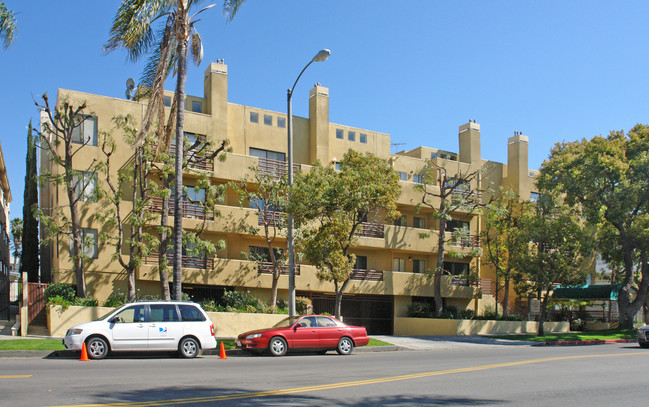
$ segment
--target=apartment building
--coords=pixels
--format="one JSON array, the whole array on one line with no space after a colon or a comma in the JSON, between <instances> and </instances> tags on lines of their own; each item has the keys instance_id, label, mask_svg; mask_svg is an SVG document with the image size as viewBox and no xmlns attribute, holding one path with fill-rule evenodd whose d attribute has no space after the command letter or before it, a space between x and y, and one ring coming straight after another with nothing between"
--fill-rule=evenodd
<instances>
[{"instance_id":1,"label":"apartment building","mask_svg":"<svg viewBox=\"0 0 649 407\"><path fill-rule=\"evenodd\" d=\"M415 207L422 199L415 186L423 181L420 171L429 159L446 168L450 174L484 169L473 187L484 190L502 185L512 186L527 200L533 192L533 179L536 173L527 169L528 138L519 133L508 140L508 162L504 164L483 160L480 153L480 124L471 121L458 127L459 154L426 147L391 154L390 134L329 122L329 89L317 83L309 92L309 117L293 117L295 167L307 170L316 160L334 167L349 149L371 153L390 162L400 176L402 192L397 204L402 217L396 220L368 219L353 251L357 258L356 268L344 296L342 314L347 322L366 326L371 334L392 333L394 317L405 316L408 305L414 302L433 302L433 280L430 272L436 268L437 247L436 238L422 239L421 234L436 228L432 211L422 207L418 212ZM204 171L214 183L223 184L252 177L251 166L275 173L286 170L287 144L287 114L228 102L228 70L223 61L209 64L204 74L204 95L186 97L185 131L190 136L216 141L229 138L232 151L224 162L216 160L203 163L197 171ZM247 290L266 300L270 297L271 277L268 268L246 259L245 254L264 246L263 238L246 232L242 225L259 228L260 224L256 210L240 203L240 197L230 188L219 208L221 216L207 221L203 237L225 241L225 247L212 256L184 256L182 288L196 300L208 297L219 297L225 289ZM481 218L477 214L459 210L450 224L449 237L456 228L469 228L470 237L448 244L465 257L445 259L443 266L447 273L443 280L442 291L445 305L477 310L494 301L490 288L493 277L471 249L480 245ZM75 169L87 168L93 160L103 160L99 141L101 131L111 131L113 116L129 114L141 121L145 108L143 103L67 90L59 90L57 99L87 104L92 117L84 123L83 134L92 141L74 163ZM101 301L117 289L126 290L126 274L112 258L114 248L97 245L88 251L94 260L86 269L87 292ZM333 312L334 288L332 283L318 281L313 265L300 261L297 267L296 284L297 295L311 298L316 312ZM69 255L69 242L60 239L42 250L43 264L55 282L75 283ZM159 293L159 280L156 262L151 260L138 268L136 278L137 288L143 293ZM96 237L106 226L92 219L92 214L103 207L101 202L83 202L82 219L84 234ZM41 201L44 211L66 203L66 195L60 187L48 186L41 189ZM198 228L204 221L189 201L184 206L183 227L190 230ZM132 158L132 148L121 141L112 159L115 168ZM187 172L183 180L194 199L201 199L201 191L196 187L196 174ZM288 278L284 275L279 280L279 298L288 299ZM54 170L46 154L41 154L41 168ZM480 284L464 278L471 271L480 277ZM166 102L170 103L173 93L167 92Z\"/></svg>"},{"instance_id":2,"label":"apartment building","mask_svg":"<svg viewBox=\"0 0 649 407\"><path fill-rule=\"evenodd\" d=\"M10 316L9 304L11 299L10 290L10 281L15 280L17 276L11 273L11 261L12 257L11 252L10 237L10 203L12 200L11 190L9 184L7 169L1 147L0 145L0 319L8 320Z\"/></svg>"}]
</instances>

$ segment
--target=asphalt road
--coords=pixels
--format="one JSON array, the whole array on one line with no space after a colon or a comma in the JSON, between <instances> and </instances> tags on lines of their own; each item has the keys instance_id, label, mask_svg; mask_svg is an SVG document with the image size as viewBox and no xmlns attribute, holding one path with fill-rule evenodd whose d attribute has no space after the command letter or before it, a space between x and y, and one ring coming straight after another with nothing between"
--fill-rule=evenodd
<instances>
[{"instance_id":1,"label":"asphalt road","mask_svg":"<svg viewBox=\"0 0 649 407\"><path fill-rule=\"evenodd\" d=\"M649 380L649 352L632 344L568 347L550 347L510 346L444 350L358 353L346 357L331 353L324 355L291 355L281 358L240 356L222 360L215 356L186 360L163 356L149 357L119 356L100 361L81 362L75 359L0 359L0 405L7 406L118 405L125 406L213 405L262 406L278 405L299 406L408 406L421 405L444 406L454 405L569 406L641 405L646 403L646 385Z\"/></svg>"}]
</instances>

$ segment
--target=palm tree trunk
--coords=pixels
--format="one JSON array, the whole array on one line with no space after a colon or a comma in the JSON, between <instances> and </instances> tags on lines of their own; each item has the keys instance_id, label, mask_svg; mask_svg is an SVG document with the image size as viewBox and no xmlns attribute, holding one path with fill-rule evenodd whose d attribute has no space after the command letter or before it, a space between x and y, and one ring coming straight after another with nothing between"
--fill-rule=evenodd
<instances>
[{"instance_id":1,"label":"palm tree trunk","mask_svg":"<svg viewBox=\"0 0 649 407\"><path fill-rule=\"evenodd\" d=\"M182 10L179 6L179 14L177 23L179 27L177 28L178 44L177 50L178 58L178 67L176 91L177 97L176 140L175 173L174 218L174 255L173 274L174 300L181 300L182 294L182 209L181 205L183 192L183 171L184 149L183 145L184 131L185 93L185 86L187 70L187 40L188 36L186 34L188 30L186 16L188 10Z\"/></svg>"}]
</instances>

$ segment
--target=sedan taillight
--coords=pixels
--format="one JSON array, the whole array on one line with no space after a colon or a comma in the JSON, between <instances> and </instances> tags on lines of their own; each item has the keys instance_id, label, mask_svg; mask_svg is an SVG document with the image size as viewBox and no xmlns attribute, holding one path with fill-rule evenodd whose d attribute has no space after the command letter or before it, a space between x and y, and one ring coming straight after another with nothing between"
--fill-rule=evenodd
<instances>
[{"instance_id":1,"label":"sedan taillight","mask_svg":"<svg viewBox=\"0 0 649 407\"><path fill-rule=\"evenodd\" d=\"M210 326L211 336L215 336L215 333L214 326L212 323Z\"/></svg>"}]
</instances>

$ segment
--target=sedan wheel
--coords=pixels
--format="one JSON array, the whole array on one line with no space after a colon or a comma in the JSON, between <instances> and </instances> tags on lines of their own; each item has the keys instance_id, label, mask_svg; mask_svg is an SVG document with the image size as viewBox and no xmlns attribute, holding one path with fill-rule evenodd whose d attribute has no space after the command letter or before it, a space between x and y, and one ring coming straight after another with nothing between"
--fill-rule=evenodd
<instances>
[{"instance_id":1,"label":"sedan wheel","mask_svg":"<svg viewBox=\"0 0 649 407\"><path fill-rule=\"evenodd\" d=\"M187 358L193 358L197 356L199 352L200 347L198 343L194 338L189 337L183 339L180 343L179 348L179 352L182 357Z\"/></svg>"},{"instance_id":2,"label":"sedan wheel","mask_svg":"<svg viewBox=\"0 0 649 407\"><path fill-rule=\"evenodd\" d=\"M338 354L343 355L348 355L352 353L354 346L353 341L348 337L342 337L339 341L338 345L336 351L337 349Z\"/></svg>"},{"instance_id":3,"label":"sedan wheel","mask_svg":"<svg viewBox=\"0 0 649 407\"><path fill-rule=\"evenodd\" d=\"M108 346L107 341L100 337L93 337L87 340L87 346L86 346L88 357L92 359L102 359L106 357L108 353Z\"/></svg>"},{"instance_id":4,"label":"sedan wheel","mask_svg":"<svg viewBox=\"0 0 649 407\"><path fill-rule=\"evenodd\" d=\"M279 337L273 337L269 342L269 351L272 356L283 356L287 353L288 347L286 342L283 338Z\"/></svg>"}]
</instances>

